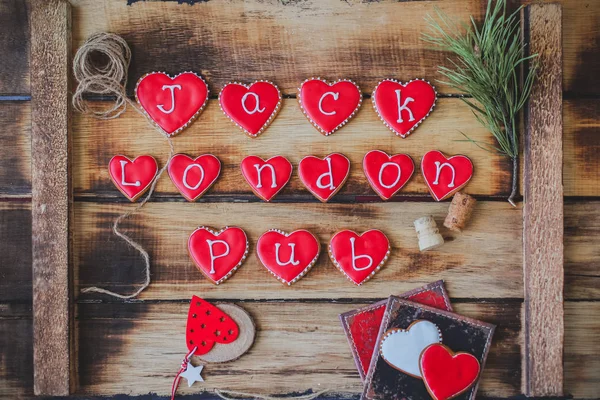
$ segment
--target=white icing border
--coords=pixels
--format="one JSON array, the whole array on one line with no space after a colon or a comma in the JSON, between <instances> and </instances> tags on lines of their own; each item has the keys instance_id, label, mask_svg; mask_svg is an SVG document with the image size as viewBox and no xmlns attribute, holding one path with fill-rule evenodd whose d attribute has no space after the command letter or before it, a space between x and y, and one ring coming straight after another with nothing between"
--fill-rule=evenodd
<instances>
[{"instance_id":1,"label":"white icing border","mask_svg":"<svg viewBox=\"0 0 600 400\"><path fill-rule=\"evenodd\" d=\"M304 187L314 196L322 203L326 203L337 194L346 183L349 177L352 164L350 160L345 155L341 153L333 152L322 158L317 156L311 155L304 156L298 163L298 176ZM317 194L312 191L307 185L302 178L300 171L300 165L304 159L312 157L316 158L323 161L328 157L333 155L339 155L345 158L348 162L349 167L345 177L339 185L336 190L335 190L325 199L321 197Z\"/></svg>"},{"instance_id":2,"label":"white icing border","mask_svg":"<svg viewBox=\"0 0 600 400\"><path fill-rule=\"evenodd\" d=\"M112 157L108 165L109 175L113 183L120 192L128 199L133 203L137 201L150 187L155 180L158 174L159 169L157 160L151 155L141 155L136 157L132 160L128 157L121 154L117 154ZM138 194L133 197L129 197L121 188L113 176L110 166L112 162L116 157L122 157L129 161L130 163L134 163L139 157L151 157L155 162L156 166L156 170L153 177L149 182Z\"/></svg>"},{"instance_id":3,"label":"white icing border","mask_svg":"<svg viewBox=\"0 0 600 400\"><path fill-rule=\"evenodd\" d=\"M195 158L193 158L187 154L183 153L177 153L172 156L169 160L167 166L167 171L170 178L172 182L175 187L186 200L190 202L194 202L205 194L217 181L221 174L222 164L219 158L213 154L209 153L205 153L200 155ZM198 158L209 155L215 157L219 164L219 169L216 178L200 193L195 197L193 199L189 198L179 189L175 183L171 174L171 162L175 156L179 156L177 155L181 155L189 157L194 163Z\"/></svg>"},{"instance_id":4,"label":"white icing border","mask_svg":"<svg viewBox=\"0 0 600 400\"><path fill-rule=\"evenodd\" d=\"M302 111L305 116L314 127L321 133L325 136L328 136L332 134L349 122L355 115L358 111L362 104L363 98L362 93L359 86L353 81L349 79L339 79L330 83L326 80L319 77L312 77L303 81L298 89L297 96L300 107ZM318 80L326 84L330 87L340 82L349 82L353 84L357 89L359 93L359 101L356 107L350 115L343 121L335 127L332 131L328 132L324 130L314 121L310 117L302 105L302 98L301 96L302 88L305 83L314 80Z\"/></svg>"},{"instance_id":5,"label":"white icing border","mask_svg":"<svg viewBox=\"0 0 600 400\"><path fill-rule=\"evenodd\" d=\"M398 153L390 155L386 152L378 149L374 149L367 152L363 158L363 172L370 186L383 201L388 201L393 197L401 190L405 187L413 176L416 169L415 164L413 158L409 154L405 153ZM382 152L390 159L395 156L399 155L403 155L408 157L412 161L413 169L410 175L404 184L391 194L391 196L387 198L381 193L379 191L372 183L370 177L366 174L365 162L367 155L374 152Z\"/></svg>"},{"instance_id":6,"label":"white icing border","mask_svg":"<svg viewBox=\"0 0 600 400\"><path fill-rule=\"evenodd\" d=\"M248 136L252 138L257 138L261 134L268 128L275 118L281 109L282 101L282 95L280 90L276 84L268 80L257 80L249 84L244 84L240 82L234 81L227 82L223 87L219 93L218 99L219 105L223 114L239 128ZM261 82L265 82L270 84L274 86L278 93L278 102L275 108L267 120L256 134L252 134L231 118L225 111L221 103L221 96L224 89L229 85L233 84L242 86L249 90L251 86L255 84Z\"/></svg>"},{"instance_id":7,"label":"white icing border","mask_svg":"<svg viewBox=\"0 0 600 400\"><path fill-rule=\"evenodd\" d=\"M136 101L140 107L146 117L162 132L168 137L172 137L174 136L186 128L197 118L207 105L209 99L210 91L208 85L202 76L192 71L185 71L181 72L174 76L172 76L165 72L161 71L153 71L143 75L137 82L134 92ZM137 95L138 87L141 81L145 78L150 75L159 74L163 74L173 80L182 75L189 73L193 74L201 80L205 84L207 91L206 97L204 102L195 114L183 125L172 133L167 133L163 128L158 125L141 104Z\"/></svg>"},{"instance_id":8,"label":"white icing border","mask_svg":"<svg viewBox=\"0 0 600 400\"><path fill-rule=\"evenodd\" d=\"M291 179L293 172L293 165L286 156L278 155L273 156L266 160L259 156L253 155L246 155L240 163L240 170L245 180L248 184L254 194L262 200L268 203L276 197L284 188L288 184ZM253 186L246 177L243 171L242 166L242 162L249 157L256 157L263 161L263 162L268 163L271 159L275 158L280 157L284 158L290 165L292 169L289 176L287 180L275 193L272 197L268 200L255 190Z\"/></svg>"},{"instance_id":9,"label":"white icing border","mask_svg":"<svg viewBox=\"0 0 600 400\"><path fill-rule=\"evenodd\" d=\"M416 78L404 83L400 81L395 79L390 78L379 81L372 93L372 102L374 109L381 120L388 129L401 138L405 138L411 134L430 114L433 110L436 104L438 98L438 94L434 86L429 81L420 78ZM434 101L431 107L425 116L420 119L409 131L403 134L397 131L385 121L378 108L376 102L376 92L378 88L382 83L388 81L400 84L402 87L406 87L410 83L414 81L420 81L425 82L431 86L434 92Z\"/></svg>"},{"instance_id":10,"label":"white icing border","mask_svg":"<svg viewBox=\"0 0 600 400\"><path fill-rule=\"evenodd\" d=\"M474 165L472 161L468 156L461 154L454 155L448 158L444 153L438 150L431 150L426 152L421 159L420 167L422 175L432 197L437 201L442 201L450 197L467 185L472 178L474 173ZM453 190L440 199L433 191L426 178L423 168L423 160L426 155L433 152L436 152L442 155L446 160L450 160L456 157L464 157L468 159L471 163L473 170L471 176L461 185L457 187Z\"/></svg>"}]
</instances>

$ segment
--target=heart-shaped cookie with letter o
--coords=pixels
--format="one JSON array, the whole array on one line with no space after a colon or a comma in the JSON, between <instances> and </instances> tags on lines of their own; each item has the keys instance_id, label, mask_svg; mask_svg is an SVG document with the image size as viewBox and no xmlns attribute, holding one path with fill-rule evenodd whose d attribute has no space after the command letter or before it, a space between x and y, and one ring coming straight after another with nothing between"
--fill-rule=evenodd
<instances>
[{"instance_id":1,"label":"heart-shaped cookie with letter o","mask_svg":"<svg viewBox=\"0 0 600 400\"><path fill-rule=\"evenodd\" d=\"M339 153L332 153L322 159L314 156L306 156L299 162L298 171L300 179L306 188L316 197L322 202L326 202L334 196L342 187L348 178L350 171L350 162L347 157Z\"/></svg>"},{"instance_id":2,"label":"heart-shaped cookie with letter o","mask_svg":"<svg viewBox=\"0 0 600 400\"><path fill-rule=\"evenodd\" d=\"M465 186L473 176L473 165L470 159L463 155L456 155L449 158L439 151L429 151L423 157L421 163L421 171L431 194L438 201L446 199Z\"/></svg>"},{"instance_id":3,"label":"heart-shaped cookie with letter o","mask_svg":"<svg viewBox=\"0 0 600 400\"><path fill-rule=\"evenodd\" d=\"M413 174L415 169L414 163L411 157L405 154L398 154L391 156L384 152L377 150L372 150L366 154L363 160L363 169L369 183L378 195L384 200L388 200L404 187Z\"/></svg>"},{"instance_id":4,"label":"heart-shaped cookie with letter o","mask_svg":"<svg viewBox=\"0 0 600 400\"><path fill-rule=\"evenodd\" d=\"M246 156L241 163L241 168L242 174L255 194L262 199L268 202L278 193L279 193L290 180L292 172L292 165L284 156L276 156L271 158L266 161L257 156Z\"/></svg>"},{"instance_id":5,"label":"heart-shaped cookie with letter o","mask_svg":"<svg viewBox=\"0 0 600 400\"><path fill-rule=\"evenodd\" d=\"M157 174L158 170L158 166L156 161L152 156L146 155L140 156L132 160L122 155L116 155L109 161L109 174L114 184L130 201L134 202L149 189Z\"/></svg>"},{"instance_id":6,"label":"heart-shaped cookie with letter o","mask_svg":"<svg viewBox=\"0 0 600 400\"><path fill-rule=\"evenodd\" d=\"M210 154L205 154L194 159L184 154L176 154L170 160L168 166L168 172L171 179L174 184L180 192L188 201L193 202L203 195L214 183L220 174L221 164L217 157Z\"/></svg>"},{"instance_id":7,"label":"heart-shaped cookie with letter o","mask_svg":"<svg viewBox=\"0 0 600 400\"><path fill-rule=\"evenodd\" d=\"M184 72L174 77L170 76L163 72L153 72L143 76L136 85L135 94L137 101L151 120L168 135L175 135L189 125L200 113L207 103L209 90L204 80L193 72Z\"/></svg>"}]
</instances>

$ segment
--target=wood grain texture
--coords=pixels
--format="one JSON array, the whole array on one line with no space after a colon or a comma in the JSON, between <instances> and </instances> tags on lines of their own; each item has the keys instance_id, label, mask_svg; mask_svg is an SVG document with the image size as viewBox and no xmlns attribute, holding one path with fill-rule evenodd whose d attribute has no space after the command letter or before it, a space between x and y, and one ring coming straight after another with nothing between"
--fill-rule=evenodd
<instances>
[{"instance_id":1,"label":"wood grain texture","mask_svg":"<svg viewBox=\"0 0 600 400\"><path fill-rule=\"evenodd\" d=\"M28 102L10 102L0 102L0 137L0 179L0 198L15 197L31 197L31 104Z\"/></svg>"},{"instance_id":2,"label":"wood grain texture","mask_svg":"<svg viewBox=\"0 0 600 400\"><path fill-rule=\"evenodd\" d=\"M0 254L2 255L0 263L0 302L30 302L32 294L31 247L32 234L31 227L31 206L28 200L22 201L0 201Z\"/></svg>"},{"instance_id":3,"label":"wood grain texture","mask_svg":"<svg viewBox=\"0 0 600 400\"><path fill-rule=\"evenodd\" d=\"M36 395L69 395L70 373L70 344L69 327L70 317L69 294L69 218L71 195L69 179L69 72L71 37L70 4L64 0L33 0L31 11L31 54L32 118L31 138L32 156L32 245L34 332L34 391Z\"/></svg>"},{"instance_id":4,"label":"wood grain texture","mask_svg":"<svg viewBox=\"0 0 600 400\"><path fill-rule=\"evenodd\" d=\"M0 53L3 55L0 59L0 95L28 95L30 92L29 77L29 45L30 45L29 14L30 0L0 0Z\"/></svg>"},{"instance_id":5,"label":"wood grain texture","mask_svg":"<svg viewBox=\"0 0 600 400\"><path fill-rule=\"evenodd\" d=\"M33 374L32 315L31 304L14 303L10 304L0 302L0 399L29 399L33 397Z\"/></svg>"},{"instance_id":6,"label":"wood grain texture","mask_svg":"<svg viewBox=\"0 0 600 400\"><path fill-rule=\"evenodd\" d=\"M185 132L173 139L176 151L193 155L212 153L220 159L222 164L221 176L207 193L205 199L214 199L220 195L230 196L239 195L258 201L242 176L239 165L246 155L258 155L265 158L277 155L286 156L294 166L292 180L274 200L300 197L318 202L299 181L296 168L302 156L313 155L323 157L332 152L340 152L351 160L351 176L332 202L344 197L362 195L371 196L373 200L380 201L377 195L369 186L362 169L363 156L370 150L378 149L391 153L408 153L417 165L414 176L398 196L420 195L431 198L420 172L420 160L427 150L437 149L449 155L462 153L470 157L474 163L475 173L465 190L471 194L506 197L510 189L510 165L507 159L480 149L476 145L464 142L461 130L476 140L491 143L491 136L478 123L467 106L457 99L441 99L428 119L406 140L392 134L377 117L370 100L364 101L360 111L348 125L329 137L320 135L303 115L296 99L285 99L280 113L268 129L258 139L249 138L224 116L216 100L211 100L202 115ZM73 178L75 195L89 197L114 197L127 202L112 183L108 174L108 163L115 154L123 154L132 157L144 154L154 155L162 166L167 162L168 146L163 138L155 132L146 120L132 109L118 119L110 121L99 121L87 116L75 115L74 120ZM168 195L184 201L166 174L157 185L157 196Z\"/></svg>"},{"instance_id":7,"label":"wood grain texture","mask_svg":"<svg viewBox=\"0 0 600 400\"><path fill-rule=\"evenodd\" d=\"M563 248L562 122L562 40L561 33L562 7L557 4L531 5L525 11L525 32L530 54L538 54L538 75L526 110L524 154L523 264L525 319L524 329L525 343L523 359L524 367L524 393L529 396L561 396L563 391L563 342L564 328L563 309L564 263Z\"/></svg>"}]
</instances>

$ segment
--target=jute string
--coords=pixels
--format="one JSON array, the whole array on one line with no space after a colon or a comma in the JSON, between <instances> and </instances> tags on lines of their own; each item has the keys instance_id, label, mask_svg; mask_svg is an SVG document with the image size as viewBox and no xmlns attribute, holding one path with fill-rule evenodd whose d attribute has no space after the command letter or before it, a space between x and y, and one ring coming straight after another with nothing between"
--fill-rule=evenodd
<instances>
[{"instance_id":1,"label":"jute string","mask_svg":"<svg viewBox=\"0 0 600 400\"><path fill-rule=\"evenodd\" d=\"M168 134L150 120L146 114L127 96L126 89L131 53L129 46L124 39L116 34L102 32L91 35L76 53L73 62L73 72L78 84L72 100L74 109L84 114L88 114L100 120L110 120L118 117L126 111L128 105L149 121L150 125L167 140L170 149L169 159L175 154L173 143ZM134 298L147 288L151 282L149 254L141 245L119 230L119 226L122 221L137 213L148 201L151 197L159 179L167 167L167 163L159 170L145 198L133 209L124 213L117 217L113 224L112 229L115 234L141 254L145 264L145 279L141 286L133 293L126 295L120 294L100 287L91 287L83 289L82 293L96 292L122 299L129 299ZM113 103L107 108L99 110L92 110L84 97L84 93L115 97ZM94 55L103 55L107 64L99 66L93 60Z\"/></svg>"}]
</instances>

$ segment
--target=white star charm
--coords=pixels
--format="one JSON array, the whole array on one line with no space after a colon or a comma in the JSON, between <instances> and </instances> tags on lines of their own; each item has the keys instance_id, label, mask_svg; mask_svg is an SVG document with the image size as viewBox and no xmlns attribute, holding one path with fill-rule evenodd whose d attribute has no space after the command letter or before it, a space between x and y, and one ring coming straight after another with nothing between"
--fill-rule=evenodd
<instances>
[{"instance_id":1,"label":"white star charm","mask_svg":"<svg viewBox=\"0 0 600 400\"><path fill-rule=\"evenodd\" d=\"M188 359L186 370L180 374L180 376L186 378L188 383L188 387L191 387L196 381L202 382L205 380L200 376L204 366L200 365L195 368Z\"/></svg>"}]
</instances>

